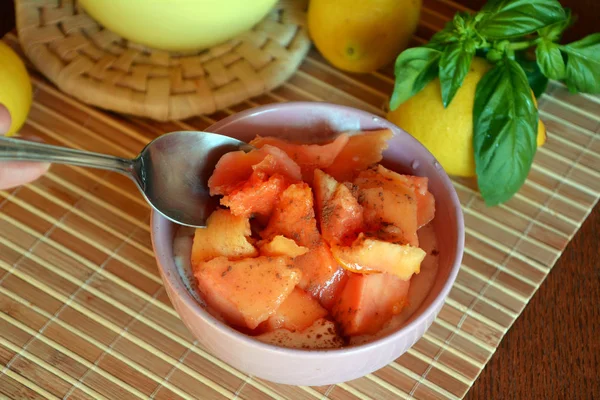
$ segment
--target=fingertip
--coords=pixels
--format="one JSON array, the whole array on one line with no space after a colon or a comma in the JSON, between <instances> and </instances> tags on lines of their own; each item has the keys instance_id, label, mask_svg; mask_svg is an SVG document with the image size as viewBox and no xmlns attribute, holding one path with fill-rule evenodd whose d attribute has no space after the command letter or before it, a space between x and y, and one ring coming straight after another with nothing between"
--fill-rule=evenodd
<instances>
[{"instance_id":1,"label":"fingertip","mask_svg":"<svg viewBox=\"0 0 600 400\"><path fill-rule=\"evenodd\" d=\"M33 142L40 143L45 143L43 139L37 136L36 136L28 134L26 135L19 135L18 137L19 139Z\"/></svg>"},{"instance_id":2,"label":"fingertip","mask_svg":"<svg viewBox=\"0 0 600 400\"><path fill-rule=\"evenodd\" d=\"M47 173L51 166L51 164L49 163L37 162L39 163L29 163L28 167L31 168L30 175L26 178L28 179L28 183L34 181L38 179Z\"/></svg>"},{"instance_id":3,"label":"fingertip","mask_svg":"<svg viewBox=\"0 0 600 400\"><path fill-rule=\"evenodd\" d=\"M50 169L51 165L51 163L50 163L41 162L37 164L39 164L40 176L44 174Z\"/></svg>"},{"instance_id":4,"label":"fingertip","mask_svg":"<svg viewBox=\"0 0 600 400\"><path fill-rule=\"evenodd\" d=\"M0 190L8 189L35 181L46 173L50 167L49 163L17 162L10 162L6 163L2 163L0 167Z\"/></svg>"},{"instance_id":5,"label":"fingertip","mask_svg":"<svg viewBox=\"0 0 600 400\"><path fill-rule=\"evenodd\" d=\"M4 135L5 134L9 131L11 124L12 121L11 116L9 111L4 105L0 104L0 135Z\"/></svg>"}]
</instances>

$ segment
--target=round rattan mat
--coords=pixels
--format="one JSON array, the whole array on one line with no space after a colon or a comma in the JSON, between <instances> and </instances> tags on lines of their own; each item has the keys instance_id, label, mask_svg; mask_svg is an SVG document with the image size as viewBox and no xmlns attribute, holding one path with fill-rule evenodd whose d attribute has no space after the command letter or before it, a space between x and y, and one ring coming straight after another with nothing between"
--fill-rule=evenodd
<instances>
[{"instance_id":1,"label":"round rattan mat","mask_svg":"<svg viewBox=\"0 0 600 400\"><path fill-rule=\"evenodd\" d=\"M160 120L182 119L201 114L209 114L271 90L281 84L295 72L311 46L305 26L306 16L306 0L281 0L266 18L252 29L223 44L199 52L175 53L151 49L128 41L104 28L91 18L72 0L16 0L17 28L20 41L25 53L36 67L63 91L86 103L113 111Z\"/></svg>"}]
</instances>

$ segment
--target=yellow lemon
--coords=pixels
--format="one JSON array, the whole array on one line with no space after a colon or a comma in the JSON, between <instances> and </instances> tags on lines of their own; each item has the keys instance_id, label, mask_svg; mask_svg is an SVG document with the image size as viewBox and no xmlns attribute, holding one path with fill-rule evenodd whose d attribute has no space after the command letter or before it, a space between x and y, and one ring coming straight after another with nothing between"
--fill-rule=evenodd
<instances>
[{"instance_id":1,"label":"yellow lemon","mask_svg":"<svg viewBox=\"0 0 600 400\"><path fill-rule=\"evenodd\" d=\"M540 120L538 120L538 127L536 143L537 143L537 147L541 146L545 143L546 139L546 135L547 135L544 123ZM534 95L533 97L535 105L537 109L537 101Z\"/></svg>"},{"instance_id":2,"label":"yellow lemon","mask_svg":"<svg viewBox=\"0 0 600 400\"><path fill-rule=\"evenodd\" d=\"M0 40L0 104L4 105L9 111L11 116L11 125L8 132L9 136L17 132L26 120L32 101L32 89L30 79L24 64L17 54L6 44Z\"/></svg>"},{"instance_id":3,"label":"yellow lemon","mask_svg":"<svg viewBox=\"0 0 600 400\"><path fill-rule=\"evenodd\" d=\"M400 52L406 48L417 26L422 0L310 0L308 14L308 27L311 38L323 57L336 67L346 71L364 73L371 72L393 61Z\"/></svg>"},{"instance_id":4,"label":"yellow lemon","mask_svg":"<svg viewBox=\"0 0 600 400\"><path fill-rule=\"evenodd\" d=\"M438 78L429 83L424 89L392 111L388 113L387 119L406 131L419 140L437 159L449 175L469 177L475 176L475 165L473 145L473 127L472 118L475 92L478 82L492 66L485 60L480 58L474 58L469 71L461 87L448 107L444 109L441 98L440 82ZM543 123L539 120L538 127L537 145L541 146L546 140L546 131Z\"/></svg>"}]
</instances>

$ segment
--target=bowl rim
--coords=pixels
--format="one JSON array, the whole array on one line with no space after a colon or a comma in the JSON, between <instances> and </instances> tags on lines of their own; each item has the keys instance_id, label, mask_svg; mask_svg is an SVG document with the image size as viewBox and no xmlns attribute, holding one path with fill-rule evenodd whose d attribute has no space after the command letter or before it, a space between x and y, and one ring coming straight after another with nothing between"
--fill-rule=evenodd
<instances>
[{"instance_id":1,"label":"bowl rim","mask_svg":"<svg viewBox=\"0 0 600 400\"><path fill-rule=\"evenodd\" d=\"M417 317L399 329L385 336L366 343L331 349L303 349L287 348L259 341L250 336L238 331L212 315L196 301L188 291L179 274L173 259L169 268L173 273L167 273L166 268L160 260L161 255L157 250L155 238L155 225L158 219L173 224L153 209L150 221L152 243L158 267L161 273L161 278L168 281L169 285L178 293L178 297L198 317L204 320L218 330L220 334L227 335L228 339L239 341L265 351L309 358L321 355L334 355L359 354L384 345L388 345L397 340L402 336L424 324L429 316L435 313L441 303L445 301L455 281L461 265L464 249L464 218L458 195L448 175L441 166L437 171L455 206L455 215L458 228L456 246L457 250L447 279L440 291L428 307L423 310ZM323 102L315 102L297 101L264 105L242 111L231 115L204 129L211 132L224 127L240 119L267 112L274 112L294 108L317 107L342 110L365 117L371 118L378 123L393 130L396 130L418 144L435 160L435 158L420 142L405 131L384 118L362 110L347 106ZM222 132L214 132L225 135L227 134Z\"/></svg>"}]
</instances>

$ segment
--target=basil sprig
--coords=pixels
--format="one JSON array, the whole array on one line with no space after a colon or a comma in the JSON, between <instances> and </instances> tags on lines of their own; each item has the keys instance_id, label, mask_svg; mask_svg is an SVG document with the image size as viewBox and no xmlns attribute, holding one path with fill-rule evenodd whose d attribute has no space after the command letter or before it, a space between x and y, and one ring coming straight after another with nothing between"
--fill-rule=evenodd
<instances>
[{"instance_id":1,"label":"basil sprig","mask_svg":"<svg viewBox=\"0 0 600 400\"><path fill-rule=\"evenodd\" d=\"M579 41L566 45L560 47L561 53L566 55L567 59L565 81L570 91L574 93L579 92L600 93L600 32L589 36Z\"/></svg>"},{"instance_id":2,"label":"basil sprig","mask_svg":"<svg viewBox=\"0 0 600 400\"><path fill-rule=\"evenodd\" d=\"M548 40L542 40L538 45L536 49L536 55L538 66L543 74L550 79L560 80L565 78L565 73L566 67L558 44Z\"/></svg>"},{"instance_id":3,"label":"basil sprig","mask_svg":"<svg viewBox=\"0 0 600 400\"><path fill-rule=\"evenodd\" d=\"M452 43L447 46L441 56L439 68L439 77L441 85L442 100L445 108L449 105L461 85L469 70L471 62L475 54L475 45L473 40L467 39Z\"/></svg>"},{"instance_id":4,"label":"basil sprig","mask_svg":"<svg viewBox=\"0 0 600 400\"><path fill-rule=\"evenodd\" d=\"M394 109L420 91L432 80L438 76L438 65L441 52L432 48L422 47L415 47L407 50L400 54L396 61L395 68L396 71L402 71L403 79L396 79L394 89L390 103L390 107Z\"/></svg>"},{"instance_id":5,"label":"basil sprig","mask_svg":"<svg viewBox=\"0 0 600 400\"><path fill-rule=\"evenodd\" d=\"M488 204L498 204L507 200L522 186L530 169L535 151L538 116L526 75L518 63L505 56L480 80L476 89L473 113L474 132L487 132L493 134L476 134L473 139L479 188Z\"/></svg>"},{"instance_id":6,"label":"basil sprig","mask_svg":"<svg viewBox=\"0 0 600 400\"><path fill-rule=\"evenodd\" d=\"M479 189L487 205L493 206L509 200L520 188L527 178L536 150L538 114L531 91L538 97L545 90L548 78L564 81L571 92L600 93L600 32L570 44L559 44L560 37L572 21L570 11L562 7L557 0L489 0L479 13L472 14L460 12L424 46L406 50L398 56L395 67L396 81L389 108L393 110L420 91L432 80L439 76L443 106L448 106L461 86L474 56L483 56L494 65L478 83L473 107L473 145Z\"/></svg>"}]
</instances>

